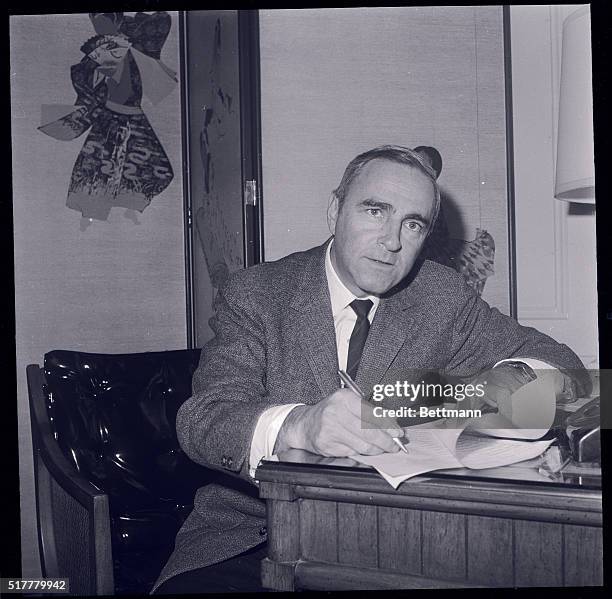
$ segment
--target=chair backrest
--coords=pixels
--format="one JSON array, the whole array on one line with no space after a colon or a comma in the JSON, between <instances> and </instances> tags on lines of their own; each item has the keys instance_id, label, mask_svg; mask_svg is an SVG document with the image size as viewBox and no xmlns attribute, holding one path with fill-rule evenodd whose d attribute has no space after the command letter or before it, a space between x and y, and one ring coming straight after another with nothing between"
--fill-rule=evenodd
<instances>
[{"instance_id":1,"label":"chair backrest","mask_svg":"<svg viewBox=\"0 0 612 599\"><path fill-rule=\"evenodd\" d=\"M48 400L48 410L59 446L78 471L109 495L111 512L117 513L123 510L155 508L165 505L185 506L186 514L190 509L197 488L216 478L217 473L193 463L182 451L178 443L175 426L177 410L191 394L191 379L200 357L200 349L131 354L98 354L61 350L51 351L45 355L44 370Z\"/></svg>"},{"instance_id":2,"label":"chair backrest","mask_svg":"<svg viewBox=\"0 0 612 599\"><path fill-rule=\"evenodd\" d=\"M44 369L35 364L27 367L34 455L38 533L43 572L46 577L69 577L71 593L81 595L122 593L146 594L171 552L178 529L191 510L196 489L220 477L220 473L195 464L182 451L178 443L175 426L178 409L191 394L191 379L200 357L200 350L181 350L135 354L98 354L59 350L45 354Z\"/></svg>"}]
</instances>

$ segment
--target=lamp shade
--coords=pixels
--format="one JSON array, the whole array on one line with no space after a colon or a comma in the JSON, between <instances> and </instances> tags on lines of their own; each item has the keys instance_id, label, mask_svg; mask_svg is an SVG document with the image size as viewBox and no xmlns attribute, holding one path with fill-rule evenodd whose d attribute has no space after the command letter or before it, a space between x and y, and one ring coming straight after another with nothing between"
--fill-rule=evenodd
<instances>
[{"instance_id":1,"label":"lamp shade","mask_svg":"<svg viewBox=\"0 0 612 599\"><path fill-rule=\"evenodd\" d=\"M595 194L592 93L590 15L589 5L586 5L568 16L563 24L561 79L559 105L555 192L555 198L574 202L594 203Z\"/></svg>"}]
</instances>

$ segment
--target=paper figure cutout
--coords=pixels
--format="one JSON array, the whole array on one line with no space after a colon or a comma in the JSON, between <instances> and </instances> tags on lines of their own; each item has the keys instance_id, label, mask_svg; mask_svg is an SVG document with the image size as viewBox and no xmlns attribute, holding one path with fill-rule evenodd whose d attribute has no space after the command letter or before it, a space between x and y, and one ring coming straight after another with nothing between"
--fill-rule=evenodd
<instances>
[{"instance_id":1,"label":"paper figure cutout","mask_svg":"<svg viewBox=\"0 0 612 599\"><path fill-rule=\"evenodd\" d=\"M67 199L67 207L81 211L83 218L106 220L113 206L142 212L154 197L167 188L174 175L169 159L141 107L143 93L155 104L164 99L176 85L176 74L160 61L160 54L171 27L171 17L166 11L151 14L139 13L132 17L119 13L89 13L97 35L86 41L80 49L86 56L71 68L71 80L77 95L74 107L42 106L43 125L38 129L57 140L70 141L90 130L73 168Z\"/></svg>"},{"instance_id":2,"label":"paper figure cutout","mask_svg":"<svg viewBox=\"0 0 612 599\"><path fill-rule=\"evenodd\" d=\"M475 290L478 295L482 295L487 278L494 274L495 243L493 237L485 230L476 228L476 239L469 241L450 237L442 208L427 244L424 257L455 269L465 277L469 285Z\"/></svg>"}]
</instances>

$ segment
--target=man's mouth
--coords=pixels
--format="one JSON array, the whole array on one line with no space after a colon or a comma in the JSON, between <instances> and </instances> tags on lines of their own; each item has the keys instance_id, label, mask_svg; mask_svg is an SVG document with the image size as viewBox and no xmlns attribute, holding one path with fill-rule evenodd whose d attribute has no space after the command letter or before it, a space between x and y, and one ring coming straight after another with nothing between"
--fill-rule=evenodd
<instances>
[{"instance_id":1,"label":"man's mouth","mask_svg":"<svg viewBox=\"0 0 612 599\"><path fill-rule=\"evenodd\" d=\"M376 259L374 258L367 258L371 261L375 263L380 265L389 267L394 266L394 263L383 260Z\"/></svg>"}]
</instances>

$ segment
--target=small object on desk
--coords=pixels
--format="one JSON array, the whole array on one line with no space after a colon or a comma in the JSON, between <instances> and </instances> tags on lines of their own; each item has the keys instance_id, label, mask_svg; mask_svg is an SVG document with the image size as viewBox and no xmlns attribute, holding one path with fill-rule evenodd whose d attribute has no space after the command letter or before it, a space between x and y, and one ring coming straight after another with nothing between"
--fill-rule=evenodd
<instances>
[{"instance_id":1,"label":"small object on desk","mask_svg":"<svg viewBox=\"0 0 612 599\"><path fill-rule=\"evenodd\" d=\"M601 460L600 433L600 397L595 397L575 412L567 417L565 421L565 430L574 461L578 463L586 463L599 464Z\"/></svg>"},{"instance_id":2,"label":"small object on desk","mask_svg":"<svg viewBox=\"0 0 612 599\"><path fill-rule=\"evenodd\" d=\"M540 474L557 474L569 463L570 459L569 453L561 447L557 445L553 445L547 449L541 457L541 463L538 470Z\"/></svg>"},{"instance_id":3,"label":"small object on desk","mask_svg":"<svg viewBox=\"0 0 612 599\"><path fill-rule=\"evenodd\" d=\"M365 400L365 395L362 391L349 375L343 370L338 370L338 373L343 383L350 389L364 400ZM406 453L409 453L407 448L405 446L404 442L397 437L392 437L393 441ZM405 436L405 443L409 443L409 439Z\"/></svg>"}]
</instances>

